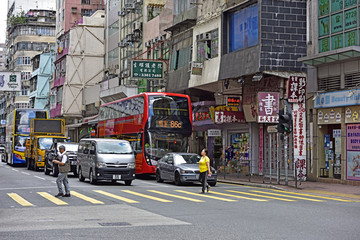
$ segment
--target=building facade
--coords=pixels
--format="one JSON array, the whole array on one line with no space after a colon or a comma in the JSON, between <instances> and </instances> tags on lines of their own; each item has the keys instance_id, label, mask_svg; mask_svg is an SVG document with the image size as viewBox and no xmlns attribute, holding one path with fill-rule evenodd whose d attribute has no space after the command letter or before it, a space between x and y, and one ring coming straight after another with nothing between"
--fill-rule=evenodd
<instances>
[{"instance_id":1,"label":"building facade","mask_svg":"<svg viewBox=\"0 0 360 240\"><path fill-rule=\"evenodd\" d=\"M307 56L299 59L308 66L307 104L309 148L307 160L308 170L308 178L314 180L339 182L349 184L358 185L360 178L360 134L360 120L359 116L360 108L360 70L359 66L360 60L359 37L359 5L357 1L307 1L308 12L307 17Z\"/></svg>"}]
</instances>

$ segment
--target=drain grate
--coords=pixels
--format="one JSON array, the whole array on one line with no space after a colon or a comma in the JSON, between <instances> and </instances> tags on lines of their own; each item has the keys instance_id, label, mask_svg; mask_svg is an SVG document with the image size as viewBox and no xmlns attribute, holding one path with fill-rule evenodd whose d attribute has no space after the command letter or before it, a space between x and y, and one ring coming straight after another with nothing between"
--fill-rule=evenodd
<instances>
[{"instance_id":1,"label":"drain grate","mask_svg":"<svg viewBox=\"0 0 360 240\"><path fill-rule=\"evenodd\" d=\"M104 226L130 226L131 224L127 222L106 222L108 223L104 222L106 223L98 223L99 225Z\"/></svg>"}]
</instances>

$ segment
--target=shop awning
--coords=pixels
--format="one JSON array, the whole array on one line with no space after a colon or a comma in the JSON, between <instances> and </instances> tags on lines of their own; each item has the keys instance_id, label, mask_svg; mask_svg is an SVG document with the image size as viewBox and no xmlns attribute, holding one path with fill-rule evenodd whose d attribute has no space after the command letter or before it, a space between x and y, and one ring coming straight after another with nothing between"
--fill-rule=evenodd
<instances>
[{"instance_id":1,"label":"shop awning","mask_svg":"<svg viewBox=\"0 0 360 240\"><path fill-rule=\"evenodd\" d=\"M321 53L314 55L303 57L298 59L298 61L300 61L304 63L305 64L313 66L339 61L346 60L351 58L360 57L360 47L358 46L349 46L351 47L347 47L339 49Z\"/></svg>"},{"instance_id":2,"label":"shop awning","mask_svg":"<svg viewBox=\"0 0 360 240\"><path fill-rule=\"evenodd\" d=\"M291 76L306 77L306 73L304 72L299 72L283 71L266 71L268 70L261 72L264 74L275 76L287 79Z\"/></svg>"}]
</instances>

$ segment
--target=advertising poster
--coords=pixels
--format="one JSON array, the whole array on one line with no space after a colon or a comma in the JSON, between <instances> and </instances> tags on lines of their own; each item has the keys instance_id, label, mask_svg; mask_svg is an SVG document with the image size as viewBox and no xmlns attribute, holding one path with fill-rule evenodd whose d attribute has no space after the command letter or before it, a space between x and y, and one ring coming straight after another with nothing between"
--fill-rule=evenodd
<instances>
[{"instance_id":1,"label":"advertising poster","mask_svg":"<svg viewBox=\"0 0 360 240\"><path fill-rule=\"evenodd\" d=\"M293 117L293 142L294 156L294 160L296 163L297 173L298 179L306 180L306 115L305 104L301 103L294 103L293 105L293 109L292 113Z\"/></svg>"},{"instance_id":2,"label":"advertising poster","mask_svg":"<svg viewBox=\"0 0 360 240\"><path fill-rule=\"evenodd\" d=\"M0 92L5 91L21 91L21 77L20 72L0 72Z\"/></svg>"},{"instance_id":3,"label":"advertising poster","mask_svg":"<svg viewBox=\"0 0 360 240\"><path fill-rule=\"evenodd\" d=\"M346 137L347 145L347 180L355 180L360 181L360 124L348 124L347 127L347 133Z\"/></svg>"}]
</instances>

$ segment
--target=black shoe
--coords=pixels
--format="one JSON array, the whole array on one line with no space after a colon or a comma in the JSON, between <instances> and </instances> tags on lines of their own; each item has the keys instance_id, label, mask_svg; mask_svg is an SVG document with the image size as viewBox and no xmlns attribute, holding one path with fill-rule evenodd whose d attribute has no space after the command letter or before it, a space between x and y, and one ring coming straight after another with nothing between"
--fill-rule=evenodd
<instances>
[{"instance_id":1,"label":"black shoe","mask_svg":"<svg viewBox=\"0 0 360 240\"><path fill-rule=\"evenodd\" d=\"M202 191L198 193L203 194L206 192Z\"/></svg>"},{"instance_id":2,"label":"black shoe","mask_svg":"<svg viewBox=\"0 0 360 240\"><path fill-rule=\"evenodd\" d=\"M207 192L211 191L210 190L210 186L207 186Z\"/></svg>"},{"instance_id":3,"label":"black shoe","mask_svg":"<svg viewBox=\"0 0 360 240\"><path fill-rule=\"evenodd\" d=\"M63 197L71 197L71 195L70 194L67 194L63 195Z\"/></svg>"},{"instance_id":4,"label":"black shoe","mask_svg":"<svg viewBox=\"0 0 360 240\"><path fill-rule=\"evenodd\" d=\"M61 197L65 195L62 193L57 193L59 194L55 195L55 197Z\"/></svg>"}]
</instances>

